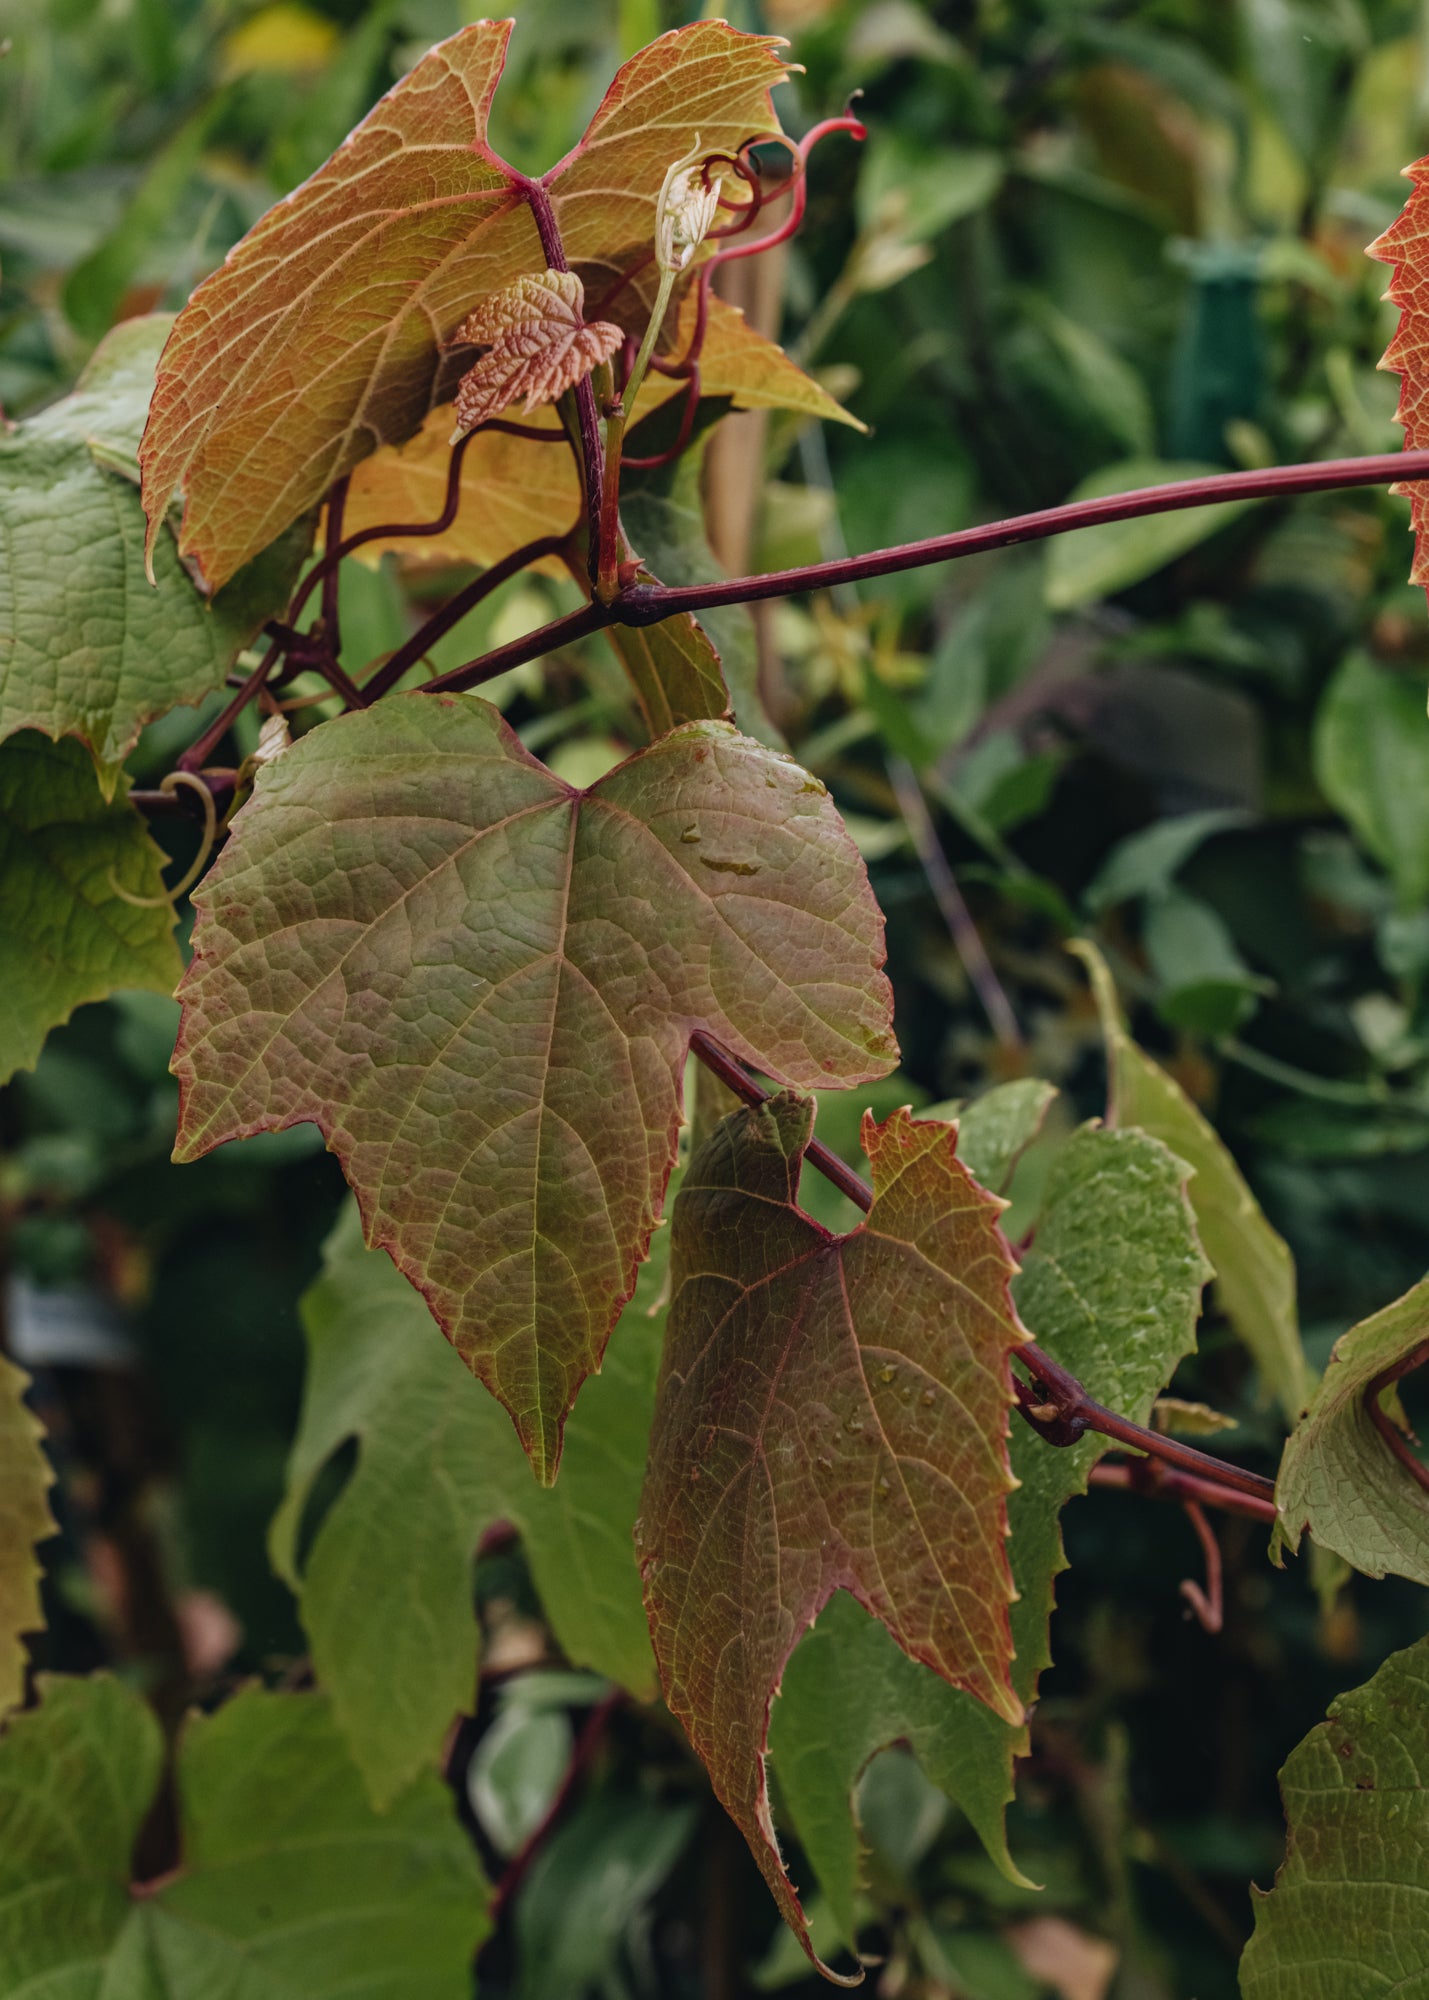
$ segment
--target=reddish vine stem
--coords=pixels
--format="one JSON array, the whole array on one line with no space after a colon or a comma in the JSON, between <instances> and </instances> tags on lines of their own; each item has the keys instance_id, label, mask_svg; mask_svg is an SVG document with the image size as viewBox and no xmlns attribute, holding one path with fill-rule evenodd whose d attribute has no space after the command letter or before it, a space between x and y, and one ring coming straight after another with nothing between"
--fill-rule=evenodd
<instances>
[{"instance_id":1,"label":"reddish vine stem","mask_svg":"<svg viewBox=\"0 0 1429 2000\"><path fill-rule=\"evenodd\" d=\"M587 513L591 528L590 560L592 583L596 577L599 555L597 526L601 518L601 501L604 483L604 457L591 377L587 374L575 385L574 394L581 438ZM518 187L528 202L541 242L543 252L549 269L564 273L569 271L556 215L544 182L514 175Z\"/></svg>"},{"instance_id":2,"label":"reddish vine stem","mask_svg":"<svg viewBox=\"0 0 1429 2000\"><path fill-rule=\"evenodd\" d=\"M550 622L533 633L512 641L490 653L423 684L422 692L462 691L484 683L510 668L544 656L604 628L613 623L612 608L592 600L576 610Z\"/></svg>"},{"instance_id":3,"label":"reddish vine stem","mask_svg":"<svg viewBox=\"0 0 1429 2000\"><path fill-rule=\"evenodd\" d=\"M644 625L673 615L763 600L870 579L1052 536L1081 528L1238 499L1265 499L1429 479L1429 449L1218 474L1075 502L864 555L841 558L760 576L738 577L707 585L680 586L634 585L623 594L615 610L619 622Z\"/></svg>"},{"instance_id":4,"label":"reddish vine stem","mask_svg":"<svg viewBox=\"0 0 1429 2000\"><path fill-rule=\"evenodd\" d=\"M502 652L499 666L489 668L487 659L474 660L443 679L444 688L468 686L611 623L646 626L677 614L763 600L899 572L1012 545L1044 539L1079 528L1236 499L1272 498L1429 479L1428 449L1209 476L1061 506L904 546L760 576L734 578L709 585L671 587L656 583L630 585L609 605L592 604L531 634Z\"/></svg>"},{"instance_id":5,"label":"reddish vine stem","mask_svg":"<svg viewBox=\"0 0 1429 2000\"><path fill-rule=\"evenodd\" d=\"M1018 1413L1048 1442L1061 1447L1076 1444L1089 1430L1101 1433L1211 1484L1260 1499L1274 1512L1274 1484L1262 1476L1192 1448L1114 1413L1088 1395L1080 1382L1035 1343L1026 1340L1014 1352L1033 1377L1033 1384L1013 1379ZM744 1070L743 1066L702 1029L691 1035L691 1052L746 1105L754 1108L768 1102L770 1095ZM806 1159L866 1214L872 1208L873 1194L855 1171L815 1138L807 1148Z\"/></svg>"},{"instance_id":6,"label":"reddish vine stem","mask_svg":"<svg viewBox=\"0 0 1429 2000\"><path fill-rule=\"evenodd\" d=\"M274 641L224 709L178 759L178 769L192 773L200 772L205 761L236 719L265 685L283 650L280 642Z\"/></svg>"},{"instance_id":7,"label":"reddish vine stem","mask_svg":"<svg viewBox=\"0 0 1429 2000\"><path fill-rule=\"evenodd\" d=\"M532 563L562 552L566 537L552 535L521 547L479 574L417 629L368 680L360 694L365 706L387 692L429 649L495 589ZM441 684L429 683L429 692Z\"/></svg>"},{"instance_id":8,"label":"reddish vine stem","mask_svg":"<svg viewBox=\"0 0 1429 2000\"><path fill-rule=\"evenodd\" d=\"M1429 1469L1417 1456L1387 1411L1382 1408L1380 1398L1387 1388L1429 1361L1429 1339L1418 1345L1405 1357L1383 1370L1370 1381L1363 1393L1364 1406L1374 1426L1394 1456L1424 1490L1429 1491Z\"/></svg>"},{"instance_id":9,"label":"reddish vine stem","mask_svg":"<svg viewBox=\"0 0 1429 2000\"><path fill-rule=\"evenodd\" d=\"M1213 1635L1222 1631L1224 1612L1222 1559L1219 1545L1200 1504L1194 1500L1186 1500L1184 1510L1194 1529L1201 1544L1206 1564L1206 1587L1204 1591L1193 1579L1184 1579L1180 1585L1180 1591L1204 1629Z\"/></svg>"},{"instance_id":10,"label":"reddish vine stem","mask_svg":"<svg viewBox=\"0 0 1429 2000\"><path fill-rule=\"evenodd\" d=\"M1231 1490L1156 1460L1141 1458L1126 1460L1107 1458L1093 1467L1090 1474L1091 1485L1126 1490L1180 1504L1191 1501L1269 1523L1274 1520L1276 1511L1273 1503L1263 1498Z\"/></svg>"}]
</instances>

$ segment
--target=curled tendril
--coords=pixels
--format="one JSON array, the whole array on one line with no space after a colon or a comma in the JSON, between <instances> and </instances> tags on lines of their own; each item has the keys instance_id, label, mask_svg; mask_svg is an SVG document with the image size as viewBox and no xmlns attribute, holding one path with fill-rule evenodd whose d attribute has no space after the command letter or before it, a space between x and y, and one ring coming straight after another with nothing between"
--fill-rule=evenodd
<instances>
[{"instance_id":1,"label":"curled tendril","mask_svg":"<svg viewBox=\"0 0 1429 2000\"><path fill-rule=\"evenodd\" d=\"M159 790L171 794L180 786L185 786L195 793L201 801L204 818L203 832L198 853L180 879L156 896L139 896L119 883L111 865L108 876L109 889L123 902L137 908L172 908L199 878L209 859L218 834L217 810L212 792L202 778L188 771L176 770L163 778Z\"/></svg>"}]
</instances>

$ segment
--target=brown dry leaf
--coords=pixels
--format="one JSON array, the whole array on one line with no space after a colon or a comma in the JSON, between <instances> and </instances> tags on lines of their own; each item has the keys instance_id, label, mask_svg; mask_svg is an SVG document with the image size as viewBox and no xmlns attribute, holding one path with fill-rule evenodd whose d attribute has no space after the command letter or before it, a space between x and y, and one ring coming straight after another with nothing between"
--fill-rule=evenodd
<instances>
[{"instance_id":1,"label":"brown dry leaf","mask_svg":"<svg viewBox=\"0 0 1429 2000\"><path fill-rule=\"evenodd\" d=\"M151 544L176 493L185 499L180 548L213 590L376 448L410 438L453 385L442 365L445 344L478 302L546 262L521 179L490 148L485 133L512 23L482 21L431 49L311 179L262 218L181 312L162 359L141 456ZM700 133L710 154L733 153L754 134L779 130L769 92L786 74L778 39L739 32L721 21L701 21L662 36L621 67L579 146L543 178L569 260L596 299L650 248L664 174ZM648 273L625 288L616 317L648 312Z\"/></svg>"},{"instance_id":2,"label":"brown dry leaf","mask_svg":"<svg viewBox=\"0 0 1429 2000\"><path fill-rule=\"evenodd\" d=\"M623 341L622 329L606 321L587 322L583 317L584 288L577 274L549 269L542 274L523 276L491 296L458 327L450 345L484 345L488 350L459 382L456 400L456 435L475 429L521 399L525 414L553 402L613 354Z\"/></svg>"}]
</instances>

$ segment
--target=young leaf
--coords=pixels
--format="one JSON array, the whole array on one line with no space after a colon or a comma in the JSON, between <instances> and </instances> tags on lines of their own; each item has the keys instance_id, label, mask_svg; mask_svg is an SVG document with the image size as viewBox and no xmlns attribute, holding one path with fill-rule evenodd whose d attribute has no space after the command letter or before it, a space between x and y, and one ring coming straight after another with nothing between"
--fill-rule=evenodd
<instances>
[{"instance_id":1,"label":"young leaf","mask_svg":"<svg viewBox=\"0 0 1429 2000\"><path fill-rule=\"evenodd\" d=\"M724 680L719 655L707 634L691 614L681 614L648 627L613 627L609 634L613 648L629 676L652 737L659 736L686 721L729 718L730 696Z\"/></svg>"},{"instance_id":2,"label":"young leaf","mask_svg":"<svg viewBox=\"0 0 1429 2000\"><path fill-rule=\"evenodd\" d=\"M26 1656L22 1635L44 1628L39 1586L41 1567L34 1553L36 1545L57 1531L47 1496L54 1477L40 1442L45 1432L22 1400L30 1378L4 1356L0 1354L0 1715L23 1700Z\"/></svg>"},{"instance_id":3,"label":"young leaf","mask_svg":"<svg viewBox=\"0 0 1429 2000\"><path fill-rule=\"evenodd\" d=\"M157 1723L137 1695L104 1676L88 1679L43 1678L43 1705L14 1719L0 1747L0 1960L10 1993L163 1995L165 2000L209 2000L220 1993L301 1993L305 2000L334 2000L359 1988L377 2000L463 2000L470 1988L470 1957L487 1930L485 1887L474 1853L438 1778L425 1778L383 1818L369 1808L322 1695L244 1690L214 1714L191 1716L179 1741L177 1771L183 1858L174 1875L130 1898L129 1857L159 1778L162 1750Z\"/></svg>"},{"instance_id":4,"label":"young leaf","mask_svg":"<svg viewBox=\"0 0 1429 2000\"><path fill-rule=\"evenodd\" d=\"M536 1487L509 1424L446 1343L421 1300L383 1252L364 1249L355 1205L345 1212L327 1246L324 1272L302 1302L310 1362L302 1419L290 1459L287 1491L269 1538L275 1567L297 1592L316 1671L376 1807L385 1809L417 1772L435 1763L453 1716L473 1707L479 1639L472 1600L472 1561L482 1530L503 1519L517 1525L553 1633L572 1663L593 1668L649 1700L655 1679L631 1536L644 1467L664 1314L654 1310L668 1270L668 1229L657 1230L634 1296L614 1332L600 1375L589 1383L568 1429L561 1479L553 1490ZM356 1468L317 1532L300 1576L297 1535L321 1468L349 1436L360 1441Z\"/></svg>"},{"instance_id":5,"label":"young leaf","mask_svg":"<svg viewBox=\"0 0 1429 2000\"><path fill-rule=\"evenodd\" d=\"M1428 1952L1423 1912L1429 1880L1429 1638L1390 1657L1367 1684L1342 1696L1290 1756L1280 1775L1289 1836L1286 1857L1270 1893L1252 1889L1256 1927L1242 1959L1240 1975L1243 2000L1294 2000L1313 1993L1317 2000L1363 2000L1370 1994L1411 1994L1421 1988Z\"/></svg>"},{"instance_id":6,"label":"young leaf","mask_svg":"<svg viewBox=\"0 0 1429 2000\"><path fill-rule=\"evenodd\" d=\"M1334 1347L1328 1367L1302 1419L1287 1442L1276 1482L1281 1536L1294 1552L1304 1531L1371 1577L1393 1572L1429 1584L1429 1495L1397 1460L1371 1420L1364 1392L1376 1376L1408 1357L1429 1337L1429 1281L1428 1277L1406 1295L1347 1332Z\"/></svg>"},{"instance_id":7,"label":"young leaf","mask_svg":"<svg viewBox=\"0 0 1429 2000\"><path fill-rule=\"evenodd\" d=\"M1022 1322L1100 1401L1141 1423L1193 1340L1202 1284L1208 1275L1186 1198L1185 1168L1157 1141L1138 1131L1107 1131L1088 1125L1073 1135L1055 1159L1034 1241L1012 1290ZM1008 1853L1001 1817L1012 1792L1012 1760L1026 1751L1026 1733L894 1653L876 1628L851 1635L849 1613L837 1612L835 1641L806 1666L803 1645L790 1663L771 1724L770 1749L793 1824L850 1945L857 1874L852 1797L871 1752L906 1736L928 1773L964 1809L998 1868L1012 1881L1022 1880ZM1091 1467L1109 1444L1092 1433L1072 1448L1054 1449L1019 1422L1008 1441L1015 1488L1008 1499L1009 1552L1017 1599L1012 1605L1013 1687L1030 1704L1048 1658L1047 1631L1056 1577L1065 1566L1059 1522L1065 1502L1086 1490ZM814 1643L835 1607L815 1627Z\"/></svg>"},{"instance_id":8,"label":"young leaf","mask_svg":"<svg viewBox=\"0 0 1429 2000\"><path fill-rule=\"evenodd\" d=\"M1385 297L1399 309L1399 323L1379 367L1401 375L1401 388L1396 416L1405 433L1406 449L1422 449L1429 443L1429 373L1422 364L1429 333L1429 302L1425 281L1429 274L1429 242L1425 231L1426 185L1429 181L1429 159L1422 159L1404 171L1413 189L1400 217L1366 250L1368 255L1390 266L1393 272ZM1429 543L1424 532L1429 524L1429 500L1423 480L1390 488L1409 497L1416 546L1409 581L1429 586Z\"/></svg>"},{"instance_id":9,"label":"young leaf","mask_svg":"<svg viewBox=\"0 0 1429 2000\"><path fill-rule=\"evenodd\" d=\"M90 755L79 743L28 733L0 744L0 988L6 997L0 1012L0 1082L36 1061L49 1030L68 1019L75 1007L125 987L171 993L182 969L173 934L174 912L163 900L162 855L125 797L106 802L99 792ZM158 907L143 907L120 896L119 888L136 897L158 899Z\"/></svg>"},{"instance_id":10,"label":"young leaf","mask_svg":"<svg viewBox=\"0 0 1429 2000\"><path fill-rule=\"evenodd\" d=\"M581 479L558 417L552 411L536 411L529 420L532 427L547 431L556 442L544 443L487 430L468 444L461 466L459 510L449 529L430 537L375 538L358 552L356 560L373 564L391 549L406 563L494 565L534 540L568 534L578 522L582 504ZM440 519L444 510L455 408L443 403L404 446L385 446L363 461L352 475L343 512L345 536L387 523L416 524ZM560 565L549 558L545 566L564 574Z\"/></svg>"},{"instance_id":11,"label":"young leaf","mask_svg":"<svg viewBox=\"0 0 1429 2000\"><path fill-rule=\"evenodd\" d=\"M181 704L195 703L223 682L236 656L287 597L307 536L290 537L207 604L184 570L170 536L155 551L156 592L144 578L143 527L135 454L161 348L172 321L164 315L121 324L100 345L71 396L0 434L0 737L35 728L54 738L79 735L94 750L107 794L143 723Z\"/></svg>"},{"instance_id":12,"label":"young leaf","mask_svg":"<svg viewBox=\"0 0 1429 2000\"><path fill-rule=\"evenodd\" d=\"M778 1857L763 1766L770 1704L793 1646L836 1589L846 1588L883 1621L906 1652L1014 1723L1022 1708L1010 1685L1007 1422L1012 1395L1009 1356L1022 1338L1007 1289L1014 1266L996 1223L1001 1204L978 1187L955 1157L955 1130L896 1112L883 1126L864 1125L876 1196L866 1225L835 1238L797 1207L798 1174L812 1130L813 1104L790 1093L726 1119L692 1158L674 1214L670 1321L637 1536L651 1632L665 1693L762 1868L782 1912L813 1956L802 1909Z\"/></svg>"},{"instance_id":13,"label":"young leaf","mask_svg":"<svg viewBox=\"0 0 1429 2000\"><path fill-rule=\"evenodd\" d=\"M1309 1377L1299 1334L1294 1267L1288 1246L1268 1222L1227 1147L1176 1082L1139 1048L1126 1031L1111 974L1097 949L1083 939L1070 946L1088 969L1107 1046L1110 1123L1152 1132L1193 1170L1190 1197L1201 1239L1214 1268L1220 1303L1236 1332L1253 1357L1267 1393L1277 1395L1288 1424L1295 1424L1310 1395Z\"/></svg>"},{"instance_id":14,"label":"young leaf","mask_svg":"<svg viewBox=\"0 0 1429 2000\"><path fill-rule=\"evenodd\" d=\"M683 1064L691 1031L703 1026L751 1064L794 1084L852 1084L883 1073L894 1060L879 916L861 862L823 788L791 761L712 721L676 730L579 793L530 757L493 708L475 697L410 694L324 725L266 769L203 891L175 1064L183 1089L178 1158L192 1158L225 1140L312 1119L322 1127L359 1197L368 1240L393 1251L468 1364L508 1407L540 1478L554 1478L564 1418L634 1283L674 1157Z\"/></svg>"},{"instance_id":15,"label":"young leaf","mask_svg":"<svg viewBox=\"0 0 1429 2000\"><path fill-rule=\"evenodd\" d=\"M584 288L577 274L549 269L540 274L523 276L484 299L451 336L451 346L480 345L488 350L463 376L457 388L455 411L458 433L475 429L521 399L526 414L554 402L622 346L622 329L608 322L584 320Z\"/></svg>"},{"instance_id":16,"label":"young leaf","mask_svg":"<svg viewBox=\"0 0 1429 2000\"><path fill-rule=\"evenodd\" d=\"M520 178L490 150L485 134L512 24L485 20L436 45L378 105L326 165L260 221L181 313L163 359L142 455L151 544L175 491L185 500L181 546L214 589L378 445L402 442L452 390L440 381L442 348L469 313L501 287L548 264ZM786 73L774 38L741 33L721 21L701 21L661 37L621 67L578 147L543 178L569 261L595 302L642 257L653 240L657 198L667 169L699 136L708 154L732 154L754 134L779 130L768 92ZM648 273L627 286L612 312L624 322L648 312Z\"/></svg>"}]
</instances>

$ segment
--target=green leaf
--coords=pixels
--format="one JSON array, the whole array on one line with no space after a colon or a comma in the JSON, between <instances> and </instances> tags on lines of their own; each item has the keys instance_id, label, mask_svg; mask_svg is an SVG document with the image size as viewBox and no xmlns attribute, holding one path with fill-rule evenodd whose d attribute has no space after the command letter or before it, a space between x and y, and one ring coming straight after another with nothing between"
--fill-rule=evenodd
<instances>
[{"instance_id":1,"label":"green leaf","mask_svg":"<svg viewBox=\"0 0 1429 2000\"><path fill-rule=\"evenodd\" d=\"M598 1670L647 1700L655 1681L632 1538L645 1460L663 1322L659 1301L668 1267L669 1230L657 1231L633 1297L569 1427L561 1478L554 1490L536 1487L509 1424L441 1336L422 1300L383 1252L364 1249L355 1204L345 1211L326 1248L325 1269L302 1302L310 1362L302 1416L289 1463L287 1491L269 1536L274 1566L297 1593L317 1672L376 1806L384 1809L419 1771L435 1763L453 1716L474 1707L479 1640L472 1595L472 1558L483 1530L500 1519L518 1525L552 1631L570 1659ZM296 1557L300 1528L323 1466L350 1437L359 1441L356 1469L323 1520L301 1571Z\"/></svg>"},{"instance_id":2,"label":"green leaf","mask_svg":"<svg viewBox=\"0 0 1429 2000\"><path fill-rule=\"evenodd\" d=\"M429 1777L382 1819L369 1809L322 1696L246 1689L213 1715L193 1715L182 1730L177 1766L182 1861L176 1873L134 1900L129 1893L130 1854L158 1782L162 1756L159 1728L140 1698L111 1679L45 1679L43 1705L14 1719L0 1747L0 1959L9 1992L163 2000L210 2000L217 1994L303 1995L303 2000L332 2000L359 1987L374 2000L466 2000L472 1954L488 1928L483 1877L443 1786Z\"/></svg>"},{"instance_id":3,"label":"green leaf","mask_svg":"<svg viewBox=\"0 0 1429 2000\"><path fill-rule=\"evenodd\" d=\"M1054 1159L1038 1229L1012 1290L1023 1323L1100 1401L1141 1423L1193 1340L1201 1287L1208 1273L1186 1199L1184 1167L1159 1142L1140 1132L1088 1128L1075 1133ZM895 1663L892 1646L832 1605L788 1665L771 1730L772 1759L798 1835L849 1943L857 1878L851 1796L872 1750L907 1736L929 1776L964 1810L1002 1874L1023 1882L1008 1853L1001 1819L1012 1792L1012 1759L1026 1752L1026 1733L910 1662ZM1017 1597L1011 1609L1014 1690L1029 1704L1048 1659L1047 1634L1055 1577L1065 1567L1059 1522L1066 1500L1085 1491L1092 1465L1110 1445L1094 1434L1068 1449L1053 1449L1020 1422L1012 1429L1008 1452L1017 1485L1008 1499L1009 1551Z\"/></svg>"},{"instance_id":4,"label":"green leaf","mask_svg":"<svg viewBox=\"0 0 1429 2000\"><path fill-rule=\"evenodd\" d=\"M692 615L684 614L648 627L613 627L608 634L615 653L632 681L652 739L687 721L730 718L731 700L725 684L718 651Z\"/></svg>"},{"instance_id":5,"label":"green leaf","mask_svg":"<svg viewBox=\"0 0 1429 2000\"><path fill-rule=\"evenodd\" d=\"M958 1156L977 1181L994 1193L1005 1194L1019 1159L1039 1134L1048 1109L1057 1094L1056 1086L1037 1078L1022 1078L995 1087L961 1109L958 1115Z\"/></svg>"},{"instance_id":6,"label":"green leaf","mask_svg":"<svg viewBox=\"0 0 1429 2000\"><path fill-rule=\"evenodd\" d=\"M852 1084L885 1072L894 1057L880 918L860 860L822 786L791 761L714 722L685 725L578 793L527 754L494 708L475 697L410 694L323 725L264 771L202 893L175 1067L185 1089L177 1157L190 1159L227 1139L309 1120L320 1124L360 1198L368 1240L393 1250L465 1360L508 1407L540 1478L554 1478L564 1420L634 1282L673 1162L688 1036L703 1026L751 1065L795 1084Z\"/></svg>"},{"instance_id":7,"label":"green leaf","mask_svg":"<svg viewBox=\"0 0 1429 2000\"><path fill-rule=\"evenodd\" d=\"M45 1431L23 1402L30 1377L0 1354L0 1715L24 1699L26 1653L21 1636L44 1628L39 1586L42 1570L34 1548L57 1531L47 1496L54 1478L41 1443Z\"/></svg>"},{"instance_id":8,"label":"green leaf","mask_svg":"<svg viewBox=\"0 0 1429 2000\"><path fill-rule=\"evenodd\" d=\"M1046 600L1053 609L1066 610L1113 595L1152 575L1238 517L1253 502L1225 501L1210 505L1083 528L1054 538L1049 553L1046 575ZM1103 468L1080 483L1068 499L1075 502L1217 473L1225 468L1203 463L1131 458Z\"/></svg>"},{"instance_id":9,"label":"green leaf","mask_svg":"<svg viewBox=\"0 0 1429 2000\"><path fill-rule=\"evenodd\" d=\"M1429 898L1429 731L1422 680L1386 672L1361 653L1350 653L1326 690L1315 718L1314 755L1317 781L1373 856L1389 871L1402 912L1415 911Z\"/></svg>"},{"instance_id":10,"label":"green leaf","mask_svg":"<svg viewBox=\"0 0 1429 2000\"><path fill-rule=\"evenodd\" d=\"M77 734L93 749L109 794L143 723L181 704L194 704L223 683L236 656L285 600L309 540L301 528L250 566L210 604L196 589L167 533L155 548L157 591L145 578L143 562L144 519L137 486L137 444L170 318L158 315L122 324L100 345L72 395L0 436L0 530L5 552L0 565L0 738L31 727L56 738Z\"/></svg>"},{"instance_id":11,"label":"green leaf","mask_svg":"<svg viewBox=\"0 0 1429 2000\"><path fill-rule=\"evenodd\" d=\"M1228 1149L1177 1083L1142 1051L1127 1033L1109 970L1096 948L1083 939L1068 946L1087 968L1101 1018L1108 1056L1110 1121L1117 1126L1135 1126L1159 1138L1194 1171L1189 1193L1199 1232L1215 1272L1220 1304L1257 1366L1266 1393L1277 1396L1289 1425L1295 1424L1310 1394L1310 1380L1299 1335L1294 1266L1287 1244L1269 1224Z\"/></svg>"},{"instance_id":12,"label":"green leaf","mask_svg":"<svg viewBox=\"0 0 1429 2000\"><path fill-rule=\"evenodd\" d=\"M125 797L106 802L97 787L92 759L79 744L30 733L0 745L0 987L0 1081L35 1063L49 1030L67 1019L76 1007L125 987L171 993L181 971L170 906L140 907L116 894L115 883L134 897L163 898L162 855Z\"/></svg>"},{"instance_id":13,"label":"green leaf","mask_svg":"<svg viewBox=\"0 0 1429 2000\"><path fill-rule=\"evenodd\" d=\"M1305 1414L1287 1442L1277 1478L1278 1533L1294 1552L1304 1531L1371 1577L1393 1572L1429 1584L1429 1495L1397 1460L1366 1409L1365 1389L1376 1376L1409 1356L1429 1335L1429 1281L1428 1277L1407 1294L1346 1333L1334 1346L1328 1367ZM1392 1386L1382 1393L1381 1403L1395 1421L1399 1413Z\"/></svg>"},{"instance_id":14,"label":"green leaf","mask_svg":"<svg viewBox=\"0 0 1429 2000\"><path fill-rule=\"evenodd\" d=\"M1373 1995L1412 1995L1422 1989L1429 1942L1424 1911L1429 1885L1429 1638L1390 1657L1367 1684L1342 1696L1287 1760L1280 1778L1289 1835L1286 1858L1271 1892L1252 1890L1256 1927L1241 1962L1243 2000L1367 2000Z\"/></svg>"},{"instance_id":15,"label":"green leaf","mask_svg":"<svg viewBox=\"0 0 1429 2000\"><path fill-rule=\"evenodd\" d=\"M813 1104L789 1092L725 1120L692 1158L673 1217L671 1312L637 1538L651 1632L665 1693L766 1877L782 1912L812 1955L805 1920L774 1843L763 1760L771 1699L796 1641L837 1589L847 1589L884 1622L905 1651L1009 1720L1021 1717L1009 1684L1006 1428L1012 1398L1009 1357L1021 1339L1007 1291L1013 1265L995 1222L1000 1208L956 1160L954 1128L896 1112L882 1127L864 1126L875 1191L868 1222L847 1236L833 1237L796 1206L799 1172L812 1130Z\"/></svg>"},{"instance_id":16,"label":"green leaf","mask_svg":"<svg viewBox=\"0 0 1429 2000\"><path fill-rule=\"evenodd\" d=\"M158 1783L164 1753L158 1723L138 1695L111 1677L63 1678L41 1675L42 1706L13 1717L0 1744L0 1971L7 1996L39 1994L46 2000L97 2000L105 1991L105 1971L135 1920L129 1893L131 1852ZM135 1977L123 2000L170 2000L170 1996Z\"/></svg>"}]
</instances>

